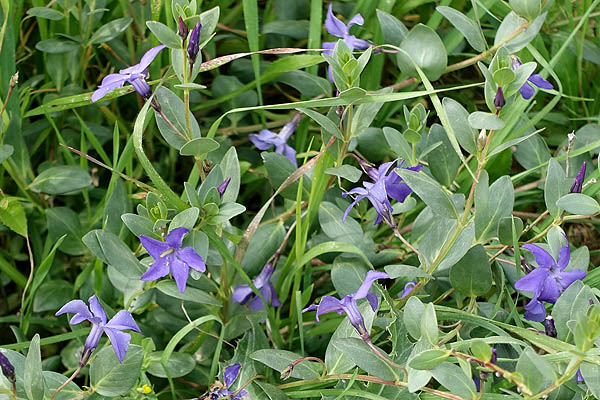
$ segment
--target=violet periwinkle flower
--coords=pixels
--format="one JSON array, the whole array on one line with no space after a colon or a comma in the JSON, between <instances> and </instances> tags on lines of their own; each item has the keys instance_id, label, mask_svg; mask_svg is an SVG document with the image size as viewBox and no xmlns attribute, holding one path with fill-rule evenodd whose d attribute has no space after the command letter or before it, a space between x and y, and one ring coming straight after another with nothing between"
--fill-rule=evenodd
<instances>
[{"instance_id":1,"label":"violet periwinkle flower","mask_svg":"<svg viewBox=\"0 0 600 400\"><path fill-rule=\"evenodd\" d=\"M366 297L375 312L379 304L376 296L368 292L375 280L382 279L390 279L387 273L370 270L367 273L364 281L354 294L344 296L341 300L331 296L324 296L318 305L314 304L304 309L303 312L312 311L316 310L316 321L319 322L319 316L326 313L335 312L340 315L346 314L352 326L356 329L363 340L370 341L370 335L366 328L363 317L358 308L357 301L358 300Z\"/></svg>"},{"instance_id":2,"label":"violet periwinkle flower","mask_svg":"<svg viewBox=\"0 0 600 400\"><path fill-rule=\"evenodd\" d=\"M574 182L570 190L570 193L581 193L583 188L583 182L585 178L586 169L587 163L584 161L581 166L580 169L577 174Z\"/></svg>"},{"instance_id":3,"label":"violet periwinkle flower","mask_svg":"<svg viewBox=\"0 0 600 400\"><path fill-rule=\"evenodd\" d=\"M199 399L213 400L222 399L240 400L249 393L245 390L242 390L234 396L231 396L236 392L229 389L233 383L237 380L241 369L241 364L237 363L227 367L223 373L223 385L219 382L215 383L208 392Z\"/></svg>"},{"instance_id":4,"label":"violet periwinkle flower","mask_svg":"<svg viewBox=\"0 0 600 400\"><path fill-rule=\"evenodd\" d=\"M281 303L278 297L274 285L269 281L274 271L276 261L277 257L273 260L265 265L259 275L252 280L253 284L260 292L267 303L274 307L280 307ZM247 303L251 310L256 311L265 309L265 305L259 296L252 297L253 292L249 285L246 284L235 287L232 300L243 305Z\"/></svg>"},{"instance_id":5,"label":"violet periwinkle flower","mask_svg":"<svg viewBox=\"0 0 600 400\"><path fill-rule=\"evenodd\" d=\"M0 352L0 368L2 372L2 374L6 377L9 382L14 383L16 382L15 370L14 367L10 361L5 355Z\"/></svg>"},{"instance_id":6,"label":"violet periwinkle flower","mask_svg":"<svg viewBox=\"0 0 600 400\"><path fill-rule=\"evenodd\" d=\"M189 30L182 17L180 16L178 20L178 34L181 38L183 42L186 40L189 33Z\"/></svg>"},{"instance_id":7,"label":"violet periwinkle flower","mask_svg":"<svg viewBox=\"0 0 600 400\"><path fill-rule=\"evenodd\" d=\"M123 87L125 82L129 82L142 97L146 99L150 98L152 94L151 88L145 80L149 76L148 67L162 49L166 47L165 45L159 45L148 50L142 57L139 63L130 67L121 70L117 73L109 74L103 79L101 84L91 97L91 102L96 102L115 89Z\"/></svg>"},{"instance_id":8,"label":"violet periwinkle flower","mask_svg":"<svg viewBox=\"0 0 600 400\"><path fill-rule=\"evenodd\" d=\"M536 245L530 244L526 244L521 247L531 251L534 254L538 267L525 276L518 280L514 285L515 289L532 292L534 295L530 302L525 306L526 312L524 316L527 319L540 322L544 321L545 313L543 302L555 303L561 293L575 281L583 279L586 275L585 271L578 269L564 271L570 260L570 253L568 240L566 245L560 249L557 261L547 251Z\"/></svg>"},{"instance_id":9,"label":"violet periwinkle flower","mask_svg":"<svg viewBox=\"0 0 600 400\"><path fill-rule=\"evenodd\" d=\"M217 190L220 196L221 198L226 191L231 179L232 178L228 177L217 187Z\"/></svg>"},{"instance_id":10,"label":"violet periwinkle flower","mask_svg":"<svg viewBox=\"0 0 600 400\"><path fill-rule=\"evenodd\" d=\"M401 299L403 299L407 297L414 289L417 283L415 282L417 281L410 281L405 284L403 291L401 295Z\"/></svg>"},{"instance_id":11,"label":"violet periwinkle flower","mask_svg":"<svg viewBox=\"0 0 600 400\"><path fill-rule=\"evenodd\" d=\"M390 162L382 164L378 169L363 166L370 178L376 182L363 182L364 188L358 187L342 194L345 198L352 193L358 195L345 211L342 221L344 221L352 208L362 199L367 198L376 209L378 216L375 221L375 225L383 221L392 227L396 226L395 225L392 214L392 207L390 202L388 196L397 201L403 202L412 190L395 171L388 173L395 160ZM405 168L415 171L419 171L423 167L419 165L418 166Z\"/></svg>"},{"instance_id":12,"label":"violet periwinkle flower","mask_svg":"<svg viewBox=\"0 0 600 400\"><path fill-rule=\"evenodd\" d=\"M189 60L190 65L193 65L195 63L199 50L199 39L202 26L202 23L197 23L194 27L191 33L187 49Z\"/></svg>"},{"instance_id":13,"label":"violet periwinkle flower","mask_svg":"<svg viewBox=\"0 0 600 400\"><path fill-rule=\"evenodd\" d=\"M287 144L287 141L294 132L300 119L299 113L287 123L284 126L278 134L275 133L267 129L263 129L257 134L252 134L249 136L250 140L258 149L263 151L275 146L275 152L284 155L297 167L296 153L295 149Z\"/></svg>"},{"instance_id":14,"label":"violet periwinkle flower","mask_svg":"<svg viewBox=\"0 0 600 400\"><path fill-rule=\"evenodd\" d=\"M112 345L119 362L122 362L126 354L131 337L129 333L122 331L128 329L142 333L133 319L129 311L123 310L117 312L111 320L107 322L107 317L103 308L94 294L88 300L90 308L81 300L73 300L64 305L56 314L57 316L66 313L71 313L75 314L69 322L72 326L87 320L92 324L91 330L86 340L80 360L80 366L85 365L94 349L98 346L103 333L106 333Z\"/></svg>"},{"instance_id":15,"label":"violet periwinkle flower","mask_svg":"<svg viewBox=\"0 0 600 400\"><path fill-rule=\"evenodd\" d=\"M541 75L533 73L529 76L528 81L538 87L544 89L554 89L553 85L548 81L544 79ZM527 100L534 96L535 92L534 88L526 81L519 90L523 98ZM517 56L511 55L512 65L512 69L515 70L519 68L522 64L521 60Z\"/></svg>"},{"instance_id":16,"label":"violet periwinkle flower","mask_svg":"<svg viewBox=\"0 0 600 400\"><path fill-rule=\"evenodd\" d=\"M146 281L156 280L170 273L173 275L178 288L181 293L185 292L188 277L190 268L203 273L206 269L205 263L201 256L197 254L192 246L181 248L183 238L190 230L184 227L180 227L173 230L164 237L165 241L160 241L144 235L140 235L140 240L143 246L154 260L150 268L142 275L140 279Z\"/></svg>"},{"instance_id":17,"label":"violet periwinkle flower","mask_svg":"<svg viewBox=\"0 0 600 400\"><path fill-rule=\"evenodd\" d=\"M494 102L494 106L495 106L497 110L499 110L504 107L505 103L505 98L503 92L502 87L498 86L496 96L495 94Z\"/></svg>"},{"instance_id":18,"label":"violet periwinkle flower","mask_svg":"<svg viewBox=\"0 0 600 400\"><path fill-rule=\"evenodd\" d=\"M363 17L359 14L354 15L346 25L333 14L332 5L330 2L325 22L325 26L328 32L332 35L342 39L351 51L355 50L363 50L368 48L371 44L371 43L365 40L357 38L349 33L350 28L354 25L358 25L362 26L364 23ZM325 49L324 53L330 55L335 47L337 42L322 42L322 48ZM332 74L330 65L328 72L329 80L333 82Z\"/></svg>"}]
</instances>

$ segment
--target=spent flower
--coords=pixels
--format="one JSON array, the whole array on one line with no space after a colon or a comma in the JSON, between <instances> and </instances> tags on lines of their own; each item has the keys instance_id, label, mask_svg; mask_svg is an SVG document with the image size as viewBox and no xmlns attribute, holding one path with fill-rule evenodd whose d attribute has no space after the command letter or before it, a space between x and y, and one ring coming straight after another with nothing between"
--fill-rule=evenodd
<instances>
[{"instance_id":1,"label":"spent flower","mask_svg":"<svg viewBox=\"0 0 600 400\"><path fill-rule=\"evenodd\" d=\"M535 92L534 88L529 84L531 83L538 87L542 89L554 89L553 85L548 81L544 79L541 75L534 73L529 76L529 77L519 90L523 98L527 100L534 96ZM522 64L521 60L515 55L511 55L512 65L512 69L515 70L519 68Z\"/></svg>"},{"instance_id":2,"label":"spent flower","mask_svg":"<svg viewBox=\"0 0 600 400\"><path fill-rule=\"evenodd\" d=\"M314 304L304 309L303 312L312 311L316 311L316 320L318 323L320 315L331 312L335 312L340 315L346 314L352 326L356 329L363 340L370 342L370 335L365 325L363 316L358 308L357 301L358 300L366 297L375 312L379 304L376 296L368 292L375 280L382 279L389 279L389 274L372 270L367 273L364 281L355 293L345 296L340 300L331 296L323 296L319 304Z\"/></svg>"},{"instance_id":3,"label":"spent flower","mask_svg":"<svg viewBox=\"0 0 600 400\"><path fill-rule=\"evenodd\" d=\"M142 275L140 279L146 281L156 280L170 273L173 275L178 288L181 293L185 292L190 267L199 272L204 272L206 269L205 263L201 256L197 254L193 247L189 246L181 248L184 235L189 233L189 229L182 227L174 229L165 236L165 241L160 241L145 235L140 235L140 241L144 247L152 257L154 261L150 268Z\"/></svg>"},{"instance_id":4,"label":"spent flower","mask_svg":"<svg viewBox=\"0 0 600 400\"><path fill-rule=\"evenodd\" d=\"M151 63L163 48L167 47L164 45L159 45L148 50L142 57L139 63L130 67L121 70L117 73L109 74L103 79L101 84L91 97L91 102L96 102L115 89L123 87L125 82L129 82L142 97L146 99L150 98L152 94L151 88L146 81L149 75L148 68Z\"/></svg>"},{"instance_id":5,"label":"spent flower","mask_svg":"<svg viewBox=\"0 0 600 400\"><path fill-rule=\"evenodd\" d=\"M241 370L241 364L235 363L225 368L223 375L223 383L218 381L213 384L208 392L198 399L203 400L214 400L221 399L242 400L249 393L245 390L241 390L236 394L234 395L235 391L231 391L230 388L237 379Z\"/></svg>"},{"instance_id":6,"label":"spent flower","mask_svg":"<svg viewBox=\"0 0 600 400\"><path fill-rule=\"evenodd\" d=\"M278 297L274 285L269 281L274 271L275 265L279 257L277 255L273 260L266 264L258 275L253 279L252 283L260 292L267 303L274 307L280 307L281 303ZM235 287L233 294L233 301L242 304L248 303L249 308L255 311L260 310L264 310L265 306L262 300L259 296L252 296L253 292L249 285L246 284Z\"/></svg>"},{"instance_id":7,"label":"spent flower","mask_svg":"<svg viewBox=\"0 0 600 400\"><path fill-rule=\"evenodd\" d=\"M297 114L287 123L284 126L278 134L277 134L267 129L260 130L259 134L250 134L250 141L260 150L267 150L275 146L275 152L284 155L297 167L296 153L295 149L287 144L287 141L294 132L301 118L301 114Z\"/></svg>"},{"instance_id":8,"label":"spent flower","mask_svg":"<svg viewBox=\"0 0 600 400\"><path fill-rule=\"evenodd\" d=\"M126 310L122 310L116 313L110 321L107 321L106 313L94 294L88 299L89 307L81 300L73 300L64 305L56 314L57 316L66 313L70 313L74 314L70 321L71 326L87 320L92 324L91 330L86 340L80 360L80 366L85 365L94 349L98 346L103 333L106 333L112 345L119 362L122 362L126 354L131 337L129 333L122 331L128 329L142 333L133 319L130 312Z\"/></svg>"}]
</instances>

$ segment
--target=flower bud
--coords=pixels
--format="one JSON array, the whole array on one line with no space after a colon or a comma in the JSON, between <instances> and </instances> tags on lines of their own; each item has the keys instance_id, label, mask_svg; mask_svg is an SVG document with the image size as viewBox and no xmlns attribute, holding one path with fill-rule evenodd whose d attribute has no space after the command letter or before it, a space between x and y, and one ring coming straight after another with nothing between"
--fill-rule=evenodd
<instances>
[{"instance_id":1,"label":"flower bud","mask_svg":"<svg viewBox=\"0 0 600 400\"><path fill-rule=\"evenodd\" d=\"M285 380L286 380L290 377L292 372L293 372L294 367L294 363L290 364L283 369L280 375L280 379Z\"/></svg>"},{"instance_id":2,"label":"flower bud","mask_svg":"<svg viewBox=\"0 0 600 400\"><path fill-rule=\"evenodd\" d=\"M194 27L192 31L190 36L188 45L187 50L190 64L192 65L195 63L199 50L199 39L202 26L201 23L197 23Z\"/></svg>"},{"instance_id":3,"label":"flower bud","mask_svg":"<svg viewBox=\"0 0 600 400\"><path fill-rule=\"evenodd\" d=\"M1 368L3 374L11 383L15 383L16 379L15 375L15 371L14 367L8 359L4 354L0 353L0 370Z\"/></svg>"},{"instance_id":4,"label":"flower bud","mask_svg":"<svg viewBox=\"0 0 600 400\"><path fill-rule=\"evenodd\" d=\"M583 182L585 178L586 169L587 163L584 161L582 164L580 169L576 176L575 180L570 190L570 193L581 193L583 188Z\"/></svg>"},{"instance_id":5,"label":"flower bud","mask_svg":"<svg viewBox=\"0 0 600 400\"><path fill-rule=\"evenodd\" d=\"M545 334L550 337L556 338L557 336L557 332L555 326L554 320L553 319L550 315L545 318L544 322L545 330Z\"/></svg>"},{"instance_id":6,"label":"flower bud","mask_svg":"<svg viewBox=\"0 0 600 400\"><path fill-rule=\"evenodd\" d=\"M499 86L497 90L497 92L494 99L494 104L497 110L500 110L505 104L505 100L503 92L502 87Z\"/></svg>"},{"instance_id":7,"label":"flower bud","mask_svg":"<svg viewBox=\"0 0 600 400\"><path fill-rule=\"evenodd\" d=\"M486 129L482 129L477 139L477 145L479 150L483 150L483 149L485 146L487 139Z\"/></svg>"},{"instance_id":8,"label":"flower bud","mask_svg":"<svg viewBox=\"0 0 600 400\"><path fill-rule=\"evenodd\" d=\"M231 179L229 176L224 182L220 184L217 188L218 194L219 192L220 197L222 197L226 190L231 180Z\"/></svg>"},{"instance_id":9,"label":"flower bud","mask_svg":"<svg viewBox=\"0 0 600 400\"><path fill-rule=\"evenodd\" d=\"M180 15L178 22L178 34L181 38L184 42L187 38L189 31L189 30L182 17Z\"/></svg>"}]
</instances>

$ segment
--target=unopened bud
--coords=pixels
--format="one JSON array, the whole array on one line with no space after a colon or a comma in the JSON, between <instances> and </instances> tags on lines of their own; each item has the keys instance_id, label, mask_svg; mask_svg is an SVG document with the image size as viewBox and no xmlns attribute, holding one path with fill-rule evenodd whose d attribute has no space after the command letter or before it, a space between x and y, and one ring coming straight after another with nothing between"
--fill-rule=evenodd
<instances>
[{"instance_id":1,"label":"unopened bud","mask_svg":"<svg viewBox=\"0 0 600 400\"><path fill-rule=\"evenodd\" d=\"M499 86L496 93L494 100L494 104L497 110L500 110L505 104L505 98L503 92L502 87Z\"/></svg>"},{"instance_id":2,"label":"unopened bud","mask_svg":"<svg viewBox=\"0 0 600 400\"><path fill-rule=\"evenodd\" d=\"M178 22L178 34L181 38L183 42L184 41L186 40L189 33L189 30L182 17L180 15Z\"/></svg>"},{"instance_id":3,"label":"unopened bud","mask_svg":"<svg viewBox=\"0 0 600 400\"><path fill-rule=\"evenodd\" d=\"M220 184L217 188L218 194L219 192L220 197L222 197L226 190L231 180L231 179L229 176L224 182Z\"/></svg>"},{"instance_id":4,"label":"unopened bud","mask_svg":"<svg viewBox=\"0 0 600 400\"><path fill-rule=\"evenodd\" d=\"M4 354L0 353L0 368L2 372L2 373L11 383L15 383L16 382L15 371L14 367L12 364Z\"/></svg>"},{"instance_id":5,"label":"unopened bud","mask_svg":"<svg viewBox=\"0 0 600 400\"><path fill-rule=\"evenodd\" d=\"M487 134L485 129L482 129L477 139L477 143L479 151L484 149L487 139Z\"/></svg>"},{"instance_id":6,"label":"unopened bud","mask_svg":"<svg viewBox=\"0 0 600 400\"><path fill-rule=\"evenodd\" d=\"M293 362L292 364L290 364L283 369L280 375L280 377L282 380L286 380L290 377L292 372L293 372L294 366Z\"/></svg>"},{"instance_id":7,"label":"unopened bud","mask_svg":"<svg viewBox=\"0 0 600 400\"><path fill-rule=\"evenodd\" d=\"M583 188L583 181L585 178L586 169L587 163L584 161L581 166L579 171L576 176L575 180L570 190L570 193L581 193Z\"/></svg>"},{"instance_id":8,"label":"unopened bud","mask_svg":"<svg viewBox=\"0 0 600 400\"><path fill-rule=\"evenodd\" d=\"M190 36L188 45L187 50L190 64L193 65L196 60L199 50L199 39L202 26L202 23L197 23L194 27L192 31Z\"/></svg>"},{"instance_id":9,"label":"unopened bud","mask_svg":"<svg viewBox=\"0 0 600 400\"><path fill-rule=\"evenodd\" d=\"M557 332L555 326L554 320L553 319L550 315L545 318L544 324L545 328L545 334L550 337L556 338L557 336Z\"/></svg>"},{"instance_id":10,"label":"unopened bud","mask_svg":"<svg viewBox=\"0 0 600 400\"><path fill-rule=\"evenodd\" d=\"M18 84L19 75L18 70L11 78L9 84L10 87L13 88Z\"/></svg>"}]
</instances>

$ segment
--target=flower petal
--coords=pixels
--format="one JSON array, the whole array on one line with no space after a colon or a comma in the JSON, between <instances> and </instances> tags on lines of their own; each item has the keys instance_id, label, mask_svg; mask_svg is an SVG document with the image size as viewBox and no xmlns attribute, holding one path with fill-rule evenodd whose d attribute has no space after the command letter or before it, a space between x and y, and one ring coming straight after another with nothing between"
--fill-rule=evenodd
<instances>
[{"instance_id":1,"label":"flower petal","mask_svg":"<svg viewBox=\"0 0 600 400\"><path fill-rule=\"evenodd\" d=\"M168 260L168 256L156 259L149 269L140 277L140 280L145 281L153 281L165 276L169 273L169 268L167 260Z\"/></svg>"},{"instance_id":2,"label":"flower petal","mask_svg":"<svg viewBox=\"0 0 600 400\"><path fill-rule=\"evenodd\" d=\"M105 327L104 331L105 331L110 340L116 355L121 364L124 359L131 339L131 335L129 333L120 331L116 329Z\"/></svg>"},{"instance_id":3,"label":"flower petal","mask_svg":"<svg viewBox=\"0 0 600 400\"><path fill-rule=\"evenodd\" d=\"M274 286L269 281L268 285L270 289L271 293L271 299L270 303L272 307L280 307L281 305L280 299L279 299Z\"/></svg>"},{"instance_id":4,"label":"flower petal","mask_svg":"<svg viewBox=\"0 0 600 400\"><path fill-rule=\"evenodd\" d=\"M177 249L181 248L182 241L184 236L189 233L189 229L184 227L180 227L172 230L165 237L165 241L170 248Z\"/></svg>"},{"instance_id":5,"label":"flower petal","mask_svg":"<svg viewBox=\"0 0 600 400\"><path fill-rule=\"evenodd\" d=\"M559 276L559 284L562 290L567 289L571 284L577 280L581 280L586 277L587 273L579 268L574 270L566 271L561 272Z\"/></svg>"},{"instance_id":6,"label":"flower petal","mask_svg":"<svg viewBox=\"0 0 600 400\"><path fill-rule=\"evenodd\" d=\"M548 277L549 273L548 269L544 268L536 268L531 272L520 279L514 284L515 289L525 291L531 292L537 295L541 290L543 288L544 280Z\"/></svg>"},{"instance_id":7,"label":"flower petal","mask_svg":"<svg viewBox=\"0 0 600 400\"><path fill-rule=\"evenodd\" d=\"M297 167L297 165L296 152L294 148L286 144L283 147L283 149L282 154L287 158Z\"/></svg>"},{"instance_id":8,"label":"flower petal","mask_svg":"<svg viewBox=\"0 0 600 400\"><path fill-rule=\"evenodd\" d=\"M260 275L257 275L253 281L253 284L259 289L268 284L271 277L274 271L274 267L272 263L270 262L266 264L265 265L259 274Z\"/></svg>"},{"instance_id":9,"label":"flower petal","mask_svg":"<svg viewBox=\"0 0 600 400\"><path fill-rule=\"evenodd\" d=\"M258 311L265 310L265 305L262 300L259 296L254 296L248 303L249 308L253 311ZM269 299L267 295L265 295L265 288L264 288L260 290L262 291L260 292L264 295L263 296L268 303Z\"/></svg>"},{"instance_id":10,"label":"flower petal","mask_svg":"<svg viewBox=\"0 0 600 400\"><path fill-rule=\"evenodd\" d=\"M341 315L345 312L344 308L340 300L334 297L330 296L323 296L319 304L316 315L316 321L319 322L319 316L323 314L331 312L335 312Z\"/></svg>"},{"instance_id":11,"label":"flower petal","mask_svg":"<svg viewBox=\"0 0 600 400\"><path fill-rule=\"evenodd\" d=\"M280 144L281 140L276 134L269 130L264 129L260 131L259 130L259 134L253 134L249 136L251 142L260 150L267 150L276 145Z\"/></svg>"},{"instance_id":12,"label":"flower petal","mask_svg":"<svg viewBox=\"0 0 600 400\"><path fill-rule=\"evenodd\" d=\"M538 87L544 89L554 89L553 85L548 81L538 74L532 74L528 79L528 81L532 83Z\"/></svg>"},{"instance_id":13,"label":"flower petal","mask_svg":"<svg viewBox=\"0 0 600 400\"><path fill-rule=\"evenodd\" d=\"M535 257L537 263L539 267L549 268L554 265L555 265L555 261L553 257L545 250L538 246L533 244L526 244L522 246L522 247L532 252Z\"/></svg>"},{"instance_id":14,"label":"flower petal","mask_svg":"<svg viewBox=\"0 0 600 400\"><path fill-rule=\"evenodd\" d=\"M56 316L61 315L65 313L72 313L74 314L69 323L73 325L77 324L85 320L91 321L93 317L87 305L81 300L72 300L65 304L62 308L57 311Z\"/></svg>"},{"instance_id":15,"label":"flower petal","mask_svg":"<svg viewBox=\"0 0 600 400\"><path fill-rule=\"evenodd\" d=\"M555 303L560 295L560 287L556 279L552 276L548 276L543 282L543 286L542 286L538 296L537 296L540 301L544 301L552 303Z\"/></svg>"},{"instance_id":16,"label":"flower petal","mask_svg":"<svg viewBox=\"0 0 600 400\"><path fill-rule=\"evenodd\" d=\"M373 311L376 311L378 306L378 301L377 296L372 293L367 293L366 297L369 302L371 307Z\"/></svg>"},{"instance_id":17,"label":"flower petal","mask_svg":"<svg viewBox=\"0 0 600 400\"><path fill-rule=\"evenodd\" d=\"M543 303L534 298L524 307L527 311L523 314L525 318L532 321L543 322L545 318L546 314L546 310Z\"/></svg>"},{"instance_id":18,"label":"flower petal","mask_svg":"<svg viewBox=\"0 0 600 400\"><path fill-rule=\"evenodd\" d=\"M170 270L174 278L178 288L181 293L185 292L187 280L189 275L189 269L188 265L176 258L174 258L170 266Z\"/></svg>"},{"instance_id":19,"label":"flower petal","mask_svg":"<svg viewBox=\"0 0 600 400\"><path fill-rule=\"evenodd\" d=\"M140 329L134 320L130 312L126 310L122 310L117 312L105 326L105 327L113 329L121 330L130 329L141 333Z\"/></svg>"},{"instance_id":20,"label":"flower petal","mask_svg":"<svg viewBox=\"0 0 600 400\"><path fill-rule=\"evenodd\" d=\"M189 246L176 251L176 257L177 257L184 262L190 267L197 271L202 272L206 271L206 266L204 261L201 256L197 254L193 247Z\"/></svg>"},{"instance_id":21,"label":"flower petal","mask_svg":"<svg viewBox=\"0 0 600 400\"><path fill-rule=\"evenodd\" d=\"M526 82L521 86L521 88L519 90L523 98L527 100L534 96L535 92L534 88Z\"/></svg>"},{"instance_id":22,"label":"flower petal","mask_svg":"<svg viewBox=\"0 0 600 400\"><path fill-rule=\"evenodd\" d=\"M569 264L570 258L570 250L568 241L567 239L567 244L560 249L558 257L558 261L556 264L560 270L562 270Z\"/></svg>"},{"instance_id":23,"label":"flower petal","mask_svg":"<svg viewBox=\"0 0 600 400\"><path fill-rule=\"evenodd\" d=\"M352 208L359 202L367 196L366 194L362 194L358 196L357 196L355 200L348 206L344 213L342 220L342 222L344 222ZM350 193L357 189L363 189L361 188L356 188L347 193Z\"/></svg>"},{"instance_id":24,"label":"flower petal","mask_svg":"<svg viewBox=\"0 0 600 400\"><path fill-rule=\"evenodd\" d=\"M149 66L159 53L161 51L167 46L164 45L158 45L148 50L141 58L139 63L135 65L120 71L120 72L125 73L141 73L149 67Z\"/></svg>"},{"instance_id":25,"label":"flower petal","mask_svg":"<svg viewBox=\"0 0 600 400\"><path fill-rule=\"evenodd\" d=\"M141 243L148 253L156 260L160 259L162 254L170 248L168 244L162 241L160 241L145 235L140 235L139 239Z\"/></svg>"},{"instance_id":26,"label":"flower petal","mask_svg":"<svg viewBox=\"0 0 600 400\"><path fill-rule=\"evenodd\" d=\"M228 388L234 383L238 376L240 372L241 368L241 364L237 363L227 367L224 371L223 375L225 386Z\"/></svg>"},{"instance_id":27,"label":"flower petal","mask_svg":"<svg viewBox=\"0 0 600 400\"><path fill-rule=\"evenodd\" d=\"M344 40L344 41L349 48L353 51L354 50L364 50L371 46L371 43L365 40L357 38L353 35L348 35Z\"/></svg>"},{"instance_id":28,"label":"flower petal","mask_svg":"<svg viewBox=\"0 0 600 400\"><path fill-rule=\"evenodd\" d=\"M360 299L366 297L368 292L375 280L382 279L389 279L388 273L371 270L367 272L365 279L359 288L352 296L355 299Z\"/></svg>"},{"instance_id":29,"label":"flower petal","mask_svg":"<svg viewBox=\"0 0 600 400\"><path fill-rule=\"evenodd\" d=\"M241 285L236 287L234 290L232 300L233 298L233 301L241 304L245 304L253 293L253 292L249 285L245 284L246 285Z\"/></svg>"},{"instance_id":30,"label":"flower petal","mask_svg":"<svg viewBox=\"0 0 600 400\"><path fill-rule=\"evenodd\" d=\"M338 42L322 42L321 48L324 49L323 54L329 55L331 56L335 47L337 43Z\"/></svg>"},{"instance_id":31,"label":"flower petal","mask_svg":"<svg viewBox=\"0 0 600 400\"><path fill-rule=\"evenodd\" d=\"M325 22L325 26L328 32L333 35L337 37L344 38L348 33L348 27L340 20L333 14L332 7L332 3L330 3L329 6Z\"/></svg>"},{"instance_id":32,"label":"flower petal","mask_svg":"<svg viewBox=\"0 0 600 400\"><path fill-rule=\"evenodd\" d=\"M364 23L364 18L360 15L362 14L357 14L353 16L348 23L348 28L349 28L354 25L358 25L362 26Z\"/></svg>"},{"instance_id":33,"label":"flower petal","mask_svg":"<svg viewBox=\"0 0 600 400\"><path fill-rule=\"evenodd\" d=\"M127 77L120 74L108 74L103 80L100 86L93 93L91 97L91 101L95 102L101 99L107 94L115 89L123 87L124 84L127 79Z\"/></svg>"},{"instance_id":34,"label":"flower petal","mask_svg":"<svg viewBox=\"0 0 600 400\"><path fill-rule=\"evenodd\" d=\"M99 302L96 296L97 295L93 295L88 299L89 305L90 303L90 308L94 316L102 321L102 324L106 324L107 320L107 317L105 312L103 308Z\"/></svg>"}]
</instances>

